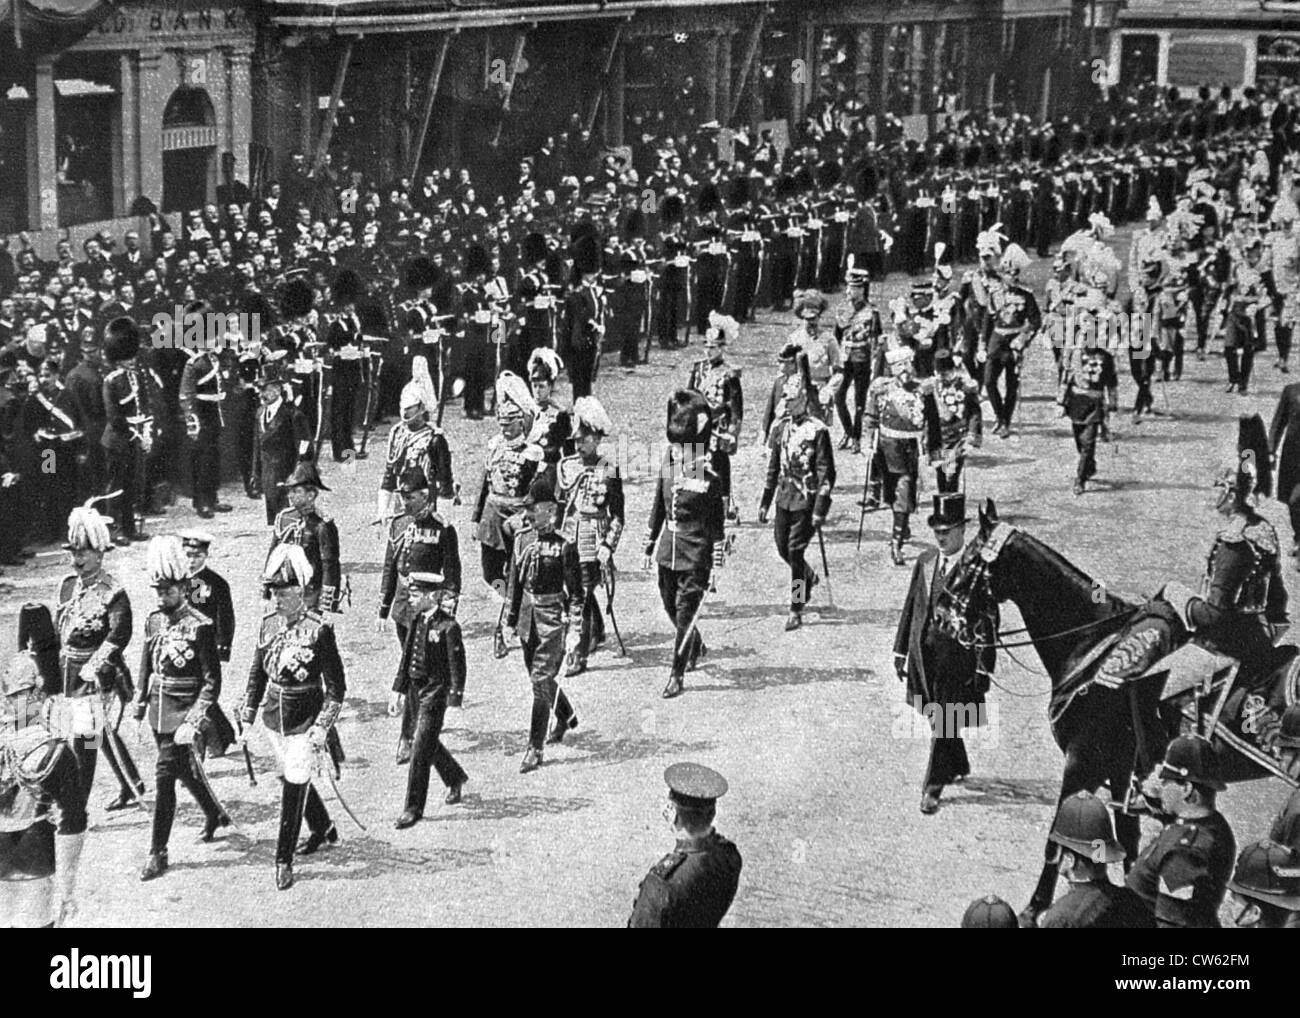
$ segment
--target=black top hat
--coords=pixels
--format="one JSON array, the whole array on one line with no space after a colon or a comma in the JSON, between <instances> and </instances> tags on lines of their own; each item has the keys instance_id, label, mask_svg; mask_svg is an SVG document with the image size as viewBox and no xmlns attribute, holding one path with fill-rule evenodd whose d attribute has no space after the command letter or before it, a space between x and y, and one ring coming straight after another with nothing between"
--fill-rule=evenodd
<instances>
[{"instance_id":1,"label":"black top hat","mask_svg":"<svg viewBox=\"0 0 1300 1018\"><path fill-rule=\"evenodd\" d=\"M927 520L927 525L933 529L946 529L961 525L968 521L965 509L965 495L960 493L944 493L933 496L933 511Z\"/></svg>"},{"instance_id":2,"label":"black top hat","mask_svg":"<svg viewBox=\"0 0 1300 1018\"><path fill-rule=\"evenodd\" d=\"M284 481L279 483L278 487L285 489L300 486L309 486L321 491L327 491L331 490L321 480L316 463L312 461L303 461L298 463L291 475Z\"/></svg>"}]
</instances>

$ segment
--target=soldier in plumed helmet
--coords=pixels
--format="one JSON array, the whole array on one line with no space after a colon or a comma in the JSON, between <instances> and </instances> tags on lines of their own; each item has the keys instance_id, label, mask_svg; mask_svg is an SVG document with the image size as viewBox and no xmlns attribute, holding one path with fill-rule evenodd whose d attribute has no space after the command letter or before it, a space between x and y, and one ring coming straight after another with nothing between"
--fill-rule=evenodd
<instances>
[{"instance_id":1,"label":"soldier in plumed helmet","mask_svg":"<svg viewBox=\"0 0 1300 1018\"><path fill-rule=\"evenodd\" d=\"M1151 928L1153 923L1138 899L1127 887L1110 883L1106 866L1125 860L1126 852L1116 839L1110 814L1105 804L1089 791L1079 791L1061 803L1048 838L1057 848L1057 867L1071 889L1037 918L1039 928L1093 928L1108 929Z\"/></svg>"},{"instance_id":2,"label":"soldier in plumed helmet","mask_svg":"<svg viewBox=\"0 0 1300 1018\"><path fill-rule=\"evenodd\" d=\"M584 594L577 544L565 541L557 528L559 509L551 480L536 476L529 486L525 508L526 524L514 541L509 580L510 598L506 623L518 633L532 688L532 706L527 749L520 766L521 774L535 770L543 763L544 741L559 743L567 731L577 727L578 716L557 681L567 653L574 652L580 640ZM552 712L556 721L551 736L547 739L547 725Z\"/></svg>"},{"instance_id":3,"label":"soldier in plumed helmet","mask_svg":"<svg viewBox=\"0 0 1300 1018\"><path fill-rule=\"evenodd\" d=\"M522 521L521 516L531 482L545 467L545 451L530 438L539 410L524 380L511 372L502 372L496 383L496 414L501 432L489 440L484 467L484 474L471 518L480 547L483 577L502 606L494 636L494 653L499 659L507 653L505 634L501 624L505 609L506 580L512 555L515 529Z\"/></svg>"},{"instance_id":4,"label":"soldier in plumed helmet","mask_svg":"<svg viewBox=\"0 0 1300 1018\"><path fill-rule=\"evenodd\" d=\"M410 762L404 811L394 825L400 830L412 826L422 818L427 800L430 768L435 768L447 791L444 801L451 806L461 801L461 790L469 777L440 740L446 708L454 694L458 702L463 690L466 666L463 640L454 610L459 588L459 561L456 553L455 530L425 516L423 522L411 521L402 542L410 612L402 656L390 698L389 711L412 719ZM449 576L448 567L455 565L454 582Z\"/></svg>"},{"instance_id":5,"label":"soldier in plumed helmet","mask_svg":"<svg viewBox=\"0 0 1300 1018\"><path fill-rule=\"evenodd\" d=\"M580 639L566 663L566 677L586 671L589 656L605 642L605 630L597 595L608 571L612 579L613 561L625 524L622 479L617 465L600 453L600 443L614 428L603 407L594 396L575 400L573 415L575 454L559 461L557 473L557 493L561 509L559 528L564 539L577 547L584 597Z\"/></svg>"},{"instance_id":6,"label":"soldier in plumed helmet","mask_svg":"<svg viewBox=\"0 0 1300 1018\"><path fill-rule=\"evenodd\" d=\"M828 429L822 421L810 414L808 405L813 389L806 355L799 354L796 373L787 378L784 395L788 415L777 424L777 432L770 451L766 481L759 508L759 522L765 524L775 496L776 504L774 535L778 552L790 568L790 612L785 627L788 632L802 625L802 612L820 578L804 559L807 547L828 514L835 481L835 469Z\"/></svg>"},{"instance_id":7,"label":"soldier in plumed helmet","mask_svg":"<svg viewBox=\"0 0 1300 1018\"><path fill-rule=\"evenodd\" d=\"M845 280L846 289L844 301L837 307L835 314L834 333L842 354L844 379L836 395L836 406L843 433L838 449L850 448L855 455L861 451L862 420L866 397L874 369L883 329L879 310L868 300L869 274L865 267L854 266L848 270ZM850 415L847 398L850 385L854 394L854 410Z\"/></svg>"},{"instance_id":8,"label":"soldier in plumed helmet","mask_svg":"<svg viewBox=\"0 0 1300 1018\"><path fill-rule=\"evenodd\" d=\"M743 862L736 845L718 833L713 826L717 802L728 790L728 783L720 773L700 764L682 762L671 765L663 773L668 789L668 802L663 812L677 838L674 850L661 859L641 882L628 923L628 928L716 928L729 910L737 890Z\"/></svg>"},{"instance_id":9,"label":"soldier in plumed helmet","mask_svg":"<svg viewBox=\"0 0 1300 1018\"><path fill-rule=\"evenodd\" d=\"M540 347L532 352L527 365L530 387L538 412L529 438L543 449L546 466L551 469L563 457L571 453L573 444L571 413L560 404L556 394L556 387L560 374L564 369L564 362L554 350L548 347Z\"/></svg>"},{"instance_id":10,"label":"soldier in plumed helmet","mask_svg":"<svg viewBox=\"0 0 1300 1018\"><path fill-rule=\"evenodd\" d=\"M725 361L728 346L739 337L739 323L732 317L711 312L707 328L703 332L706 357L692 364L686 388L702 393L709 403L712 419L712 444L715 455L714 463L720 477L729 520L737 518L731 485L731 456L737 451L743 424L743 394L741 382L741 370Z\"/></svg>"},{"instance_id":11,"label":"soldier in plumed helmet","mask_svg":"<svg viewBox=\"0 0 1300 1018\"><path fill-rule=\"evenodd\" d=\"M878 445L878 462L883 474L883 500L891 505L893 517L890 545L891 559L895 565L903 565L902 545L910 536L910 516L916 510L921 446L924 436L924 389L914 376L913 355L909 346L899 344L886 350L885 357L890 375L876 378L870 385L865 408L868 446Z\"/></svg>"},{"instance_id":12,"label":"soldier in plumed helmet","mask_svg":"<svg viewBox=\"0 0 1300 1018\"><path fill-rule=\"evenodd\" d=\"M289 544L278 546L267 560L262 579L272 591L276 610L262 619L241 711L244 725L253 725L260 706L263 726L274 747L282 770L282 794L276 856L276 885L281 891L292 887L295 845L305 817L310 835L295 851L306 856L339 839L319 792L310 784L319 767L336 766L342 758L342 747L334 727L346 695L346 679L332 629L320 614L307 607L303 594L312 581L312 569L301 547ZM317 754L328 754L329 760L319 760Z\"/></svg>"},{"instance_id":13,"label":"soldier in plumed helmet","mask_svg":"<svg viewBox=\"0 0 1300 1018\"><path fill-rule=\"evenodd\" d=\"M430 416L437 406L437 397L425 355L420 354L413 359L413 378L403 387L399 400L400 419L390 430L386 447L385 464L378 495L377 518L381 525L396 512L395 497L400 479L410 467L419 467L430 480L434 497L452 500L456 494L450 450L445 433L431 421Z\"/></svg>"},{"instance_id":14,"label":"soldier in plumed helmet","mask_svg":"<svg viewBox=\"0 0 1300 1018\"><path fill-rule=\"evenodd\" d=\"M671 699L684 692L684 675L708 652L697 628L698 614L714 568L723 564L725 515L721 480L714 465L715 454L712 450L712 413L706 398L696 391L677 390L668 402L666 435L670 446L659 468L652 508L643 545L645 569L653 562L657 565L659 591L664 608L675 628L675 643L668 681L661 695Z\"/></svg>"},{"instance_id":15,"label":"soldier in plumed helmet","mask_svg":"<svg viewBox=\"0 0 1300 1018\"><path fill-rule=\"evenodd\" d=\"M188 790L205 814L202 840L210 841L218 829L230 823L199 771L206 741L218 738L210 711L218 704L221 688L221 668L212 620L189 605L190 568L179 537L155 537L148 548L147 565L150 581L157 595L158 609L148 616L134 707L136 721L148 719L158 750L155 778L156 796L150 853L140 879L147 881L161 876L168 867L168 843L175 813L177 780ZM217 744L214 755L221 755L226 746Z\"/></svg>"}]
</instances>

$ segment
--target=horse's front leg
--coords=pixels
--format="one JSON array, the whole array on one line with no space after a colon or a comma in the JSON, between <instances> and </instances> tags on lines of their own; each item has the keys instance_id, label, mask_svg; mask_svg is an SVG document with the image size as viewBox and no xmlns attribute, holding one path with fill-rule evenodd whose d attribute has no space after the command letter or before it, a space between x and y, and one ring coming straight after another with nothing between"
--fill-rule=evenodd
<instances>
[{"instance_id":1,"label":"horse's front leg","mask_svg":"<svg viewBox=\"0 0 1300 1018\"><path fill-rule=\"evenodd\" d=\"M1038 916L1052 904L1058 875L1055 859L1057 855L1056 846L1049 841L1045 844L1044 865L1038 882L1029 903L1019 916L1021 926L1034 926ZM1070 796L1081 790L1094 791L1098 783L1092 776L1076 739L1067 750L1060 794L1056 809Z\"/></svg>"}]
</instances>

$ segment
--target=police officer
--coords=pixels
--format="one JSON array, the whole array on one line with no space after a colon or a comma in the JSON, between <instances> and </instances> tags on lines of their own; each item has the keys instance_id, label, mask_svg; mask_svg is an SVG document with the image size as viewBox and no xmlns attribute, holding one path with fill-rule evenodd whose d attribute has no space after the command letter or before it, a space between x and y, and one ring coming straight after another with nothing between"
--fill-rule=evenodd
<instances>
[{"instance_id":1,"label":"police officer","mask_svg":"<svg viewBox=\"0 0 1300 1018\"><path fill-rule=\"evenodd\" d=\"M511 593L506 623L518 633L533 692L528 747L520 766L521 774L536 770L543 762L543 745L551 712L555 713L555 729L549 741L558 744L566 731L578 727L577 715L557 680L566 655L575 651L579 643L584 599L580 560L576 544L566 542L557 529L558 508L551 480L543 476L532 480L525 503L526 527L515 537L508 587Z\"/></svg>"},{"instance_id":2,"label":"police officer","mask_svg":"<svg viewBox=\"0 0 1300 1018\"><path fill-rule=\"evenodd\" d=\"M402 657L389 702L389 713L414 714L413 739L404 811L394 825L398 829L406 829L421 820L427 799L430 767L435 768L447 791L444 801L450 805L458 804L468 776L439 739L450 692L463 689L466 665L464 646L455 612L456 592L449 588L445 571L448 559L440 534L435 541L420 540L417 533L408 548L406 559L412 613ZM454 528L444 528L451 536L451 546L454 550Z\"/></svg>"},{"instance_id":3,"label":"police officer","mask_svg":"<svg viewBox=\"0 0 1300 1018\"><path fill-rule=\"evenodd\" d=\"M583 615L579 642L567 661L566 678L586 671L588 657L604 643L606 634L596 591L607 582L605 576L613 571L613 558L625 526L622 480L617 465L600 453L600 443L614 428L603 407L595 397L587 396L574 401L573 425L578 452L560 461L557 473L557 491L562 509L560 531L565 540L577 547L584 593Z\"/></svg>"},{"instance_id":4,"label":"police officer","mask_svg":"<svg viewBox=\"0 0 1300 1018\"><path fill-rule=\"evenodd\" d=\"M668 402L666 431L669 447L659 470L651 512L643 545L643 568L649 569L652 559L658 566L658 583L662 604L676 631L670 676L661 696L672 699L684 692L684 675L707 651L697 627L698 614L714 568L721 566L724 553L725 512L720 478L712 463L712 414L704 395L690 390L677 390Z\"/></svg>"},{"instance_id":5,"label":"police officer","mask_svg":"<svg viewBox=\"0 0 1300 1018\"><path fill-rule=\"evenodd\" d=\"M798 371L787 379L784 393L787 415L777 426L777 433L770 452L765 485L759 508L759 523L766 523L774 497L776 501L774 536L778 552L790 569L790 612L785 627L787 632L801 627L803 610L819 580L818 574L806 563L805 552L814 534L818 532L828 514L835 481L835 465L827 426L819 419L810 415L808 405L813 389L806 355L800 354L797 361Z\"/></svg>"},{"instance_id":6,"label":"police officer","mask_svg":"<svg viewBox=\"0 0 1300 1018\"><path fill-rule=\"evenodd\" d=\"M1127 875L1127 886L1136 893L1159 928L1219 928L1218 909L1223 900L1235 853L1235 839L1228 823L1216 808L1216 793L1227 788L1221 778L1219 761L1212 745L1201 737L1183 736L1172 741L1158 770L1159 798L1168 822L1160 834L1143 850Z\"/></svg>"},{"instance_id":7,"label":"police officer","mask_svg":"<svg viewBox=\"0 0 1300 1018\"><path fill-rule=\"evenodd\" d=\"M338 834L318 792L311 784L315 754L327 751L330 757L323 766L336 766L342 757L342 747L334 728L346 694L346 679L331 626L305 603L304 592L312 580L312 569L301 546L286 544L276 547L266 563L262 579L272 592L276 611L263 617L241 711L244 725L252 725L261 706L263 724L282 767L282 796L276 856L276 886L281 891L292 887L295 845L305 816L311 834L296 850L303 855L313 854L324 844L337 842Z\"/></svg>"},{"instance_id":8,"label":"police officer","mask_svg":"<svg viewBox=\"0 0 1300 1018\"><path fill-rule=\"evenodd\" d=\"M144 882L159 877L168 869L168 843L176 808L176 781L180 781L202 809L205 817L201 840L211 841L217 829L229 825L230 819L220 808L200 771L205 742L215 735L208 711L218 703L221 687L221 671L213 625L207 617L190 606L188 596L190 570L179 537L154 537L148 548L147 567L151 583L157 595L158 609L148 616L133 714L138 722L147 716L158 750L156 769L156 797L150 854L140 877ZM215 746L216 756L225 751L225 745Z\"/></svg>"},{"instance_id":9,"label":"police officer","mask_svg":"<svg viewBox=\"0 0 1300 1018\"><path fill-rule=\"evenodd\" d=\"M729 790L723 775L703 765L683 762L669 766L663 774L670 793L664 815L671 823L677 838L674 850L662 858L641 882L628 923L628 928L716 928L726 914L736 894L743 863L737 847L713 828L717 800Z\"/></svg>"},{"instance_id":10,"label":"police officer","mask_svg":"<svg viewBox=\"0 0 1300 1018\"><path fill-rule=\"evenodd\" d=\"M975 900L969 905L964 913L960 924L960 928L1019 928L1020 924L1014 911L1009 904L999 897L990 894Z\"/></svg>"},{"instance_id":11,"label":"police officer","mask_svg":"<svg viewBox=\"0 0 1300 1018\"><path fill-rule=\"evenodd\" d=\"M1300 851L1267 839L1247 846L1238 858L1233 874L1227 886L1244 907L1235 920L1238 927L1300 929Z\"/></svg>"},{"instance_id":12,"label":"police officer","mask_svg":"<svg viewBox=\"0 0 1300 1018\"><path fill-rule=\"evenodd\" d=\"M1150 928L1154 925L1141 903L1127 887L1110 883L1106 866L1123 861L1126 853L1116 840L1109 811L1103 802L1087 791L1080 791L1060 804L1048 841L1058 846L1058 870L1071 889L1037 918L1039 928Z\"/></svg>"},{"instance_id":13,"label":"police officer","mask_svg":"<svg viewBox=\"0 0 1300 1018\"><path fill-rule=\"evenodd\" d=\"M320 477L314 462L306 461L299 464L288 478L279 485L287 492L289 506L278 514L273 524L269 555L281 544L294 544L302 547L312 568L313 578L303 593L308 608L335 613L342 611L341 567L337 526L331 518L322 514L317 507L317 498L320 491L328 491Z\"/></svg>"}]
</instances>

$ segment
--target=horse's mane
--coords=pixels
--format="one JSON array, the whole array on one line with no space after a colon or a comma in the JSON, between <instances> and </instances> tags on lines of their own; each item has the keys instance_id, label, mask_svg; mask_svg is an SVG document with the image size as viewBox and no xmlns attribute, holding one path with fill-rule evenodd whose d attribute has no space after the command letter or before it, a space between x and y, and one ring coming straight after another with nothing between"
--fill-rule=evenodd
<instances>
[{"instance_id":1,"label":"horse's mane","mask_svg":"<svg viewBox=\"0 0 1300 1018\"><path fill-rule=\"evenodd\" d=\"M1080 601L1094 606L1093 618L1103 618L1120 611L1135 607L1130 602L1110 592L1106 586L1078 568L1055 549L1026 531L1017 528L1008 539L1007 544L1022 544L1024 553L1032 560L1038 560L1042 569L1060 574L1054 578L1054 584L1061 584L1061 596L1072 595Z\"/></svg>"}]
</instances>

